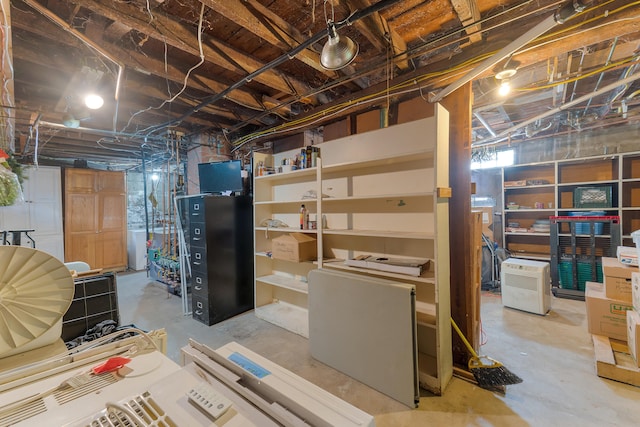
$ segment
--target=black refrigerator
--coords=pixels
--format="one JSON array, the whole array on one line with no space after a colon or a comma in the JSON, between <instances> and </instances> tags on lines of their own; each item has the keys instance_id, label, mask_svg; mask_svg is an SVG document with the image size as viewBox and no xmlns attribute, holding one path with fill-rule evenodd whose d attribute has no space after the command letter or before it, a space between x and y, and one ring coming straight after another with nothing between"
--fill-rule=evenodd
<instances>
[{"instance_id":1,"label":"black refrigerator","mask_svg":"<svg viewBox=\"0 0 640 427\"><path fill-rule=\"evenodd\" d=\"M252 198L248 196L224 196L204 194L187 197L188 211L190 253L192 313L193 318L207 325L211 325L252 309L254 305L253 264L253 239Z\"/></svg>"}]
</instances>

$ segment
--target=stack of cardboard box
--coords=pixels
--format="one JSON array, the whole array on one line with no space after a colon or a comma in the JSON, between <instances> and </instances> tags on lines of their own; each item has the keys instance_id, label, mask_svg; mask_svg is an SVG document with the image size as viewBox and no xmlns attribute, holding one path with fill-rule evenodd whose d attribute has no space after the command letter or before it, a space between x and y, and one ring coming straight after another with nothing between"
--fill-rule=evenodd
<instances>
[{"instance_id":1,"label":"stack of cardboard box","mask_svg":"<svg viewBox=\"0 0 640 427\"><path fill-rule=\"evenodd\" d=\"M600 335L627 342L629 350L638 366L640 366L638 346L640 342L640 327L636 327L640 322L639 312L640 308L640 272L637 266L631 266L623 264L616 258L602 257L602 263L604 283L587 282L585 295L589 333ZM633 290L634 286L636 288L634 296ZM634 311L633 301L636 302ZM636 276L634 285L634 276Z\"/></svg>"}]
</instances>

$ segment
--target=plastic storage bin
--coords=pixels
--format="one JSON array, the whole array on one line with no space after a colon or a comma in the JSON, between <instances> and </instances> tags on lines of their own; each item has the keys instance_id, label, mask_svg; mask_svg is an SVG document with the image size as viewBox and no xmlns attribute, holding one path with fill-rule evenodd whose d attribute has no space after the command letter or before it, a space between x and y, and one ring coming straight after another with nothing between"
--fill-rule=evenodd
<instances>
[{"instance_id":1,"label":"plastic storage bin","mask_svg":"<svg viewBox=\"0 0 640 427\"><path fill-rule=\"evenodd\" d=\"M574 208L607 208L612 207L612 186L603 186L601 187L579 187L574 190Z\"/></svg>"},{"instance_id":2,"label":"plastic storage bin","mask_svg":"<svg viewBox=\"0 0 640 427\"><path fill-rule=\"evenodd\" d=\"M605 211L572 211L574 212L569 212L569 216L581 216L590 217L605 216ZM576 234L590 234L590 222L576 222L575 225ZM602 235L604 231L604 222L596 222L594 225L594 235Z\"/></svg>"},{"instance_id":3,"label":"plastic storage bin","mask_svg":"<svg viewBox=\"0 0 640 427\"><path fill-rule=\"evenodd\" d=\"M561 260L558 265L559 284L562 289L574 289L573 279L572 262L569 260ZM576 262L577 266L577 289L581 291L585 291L585 283L588 281L592 281L592 275L591 264L588 260L584 261L579 260ZM596 282L603 283L603 272L601 263L597 262L596 265Z\"/></svg>"}]
</instances>

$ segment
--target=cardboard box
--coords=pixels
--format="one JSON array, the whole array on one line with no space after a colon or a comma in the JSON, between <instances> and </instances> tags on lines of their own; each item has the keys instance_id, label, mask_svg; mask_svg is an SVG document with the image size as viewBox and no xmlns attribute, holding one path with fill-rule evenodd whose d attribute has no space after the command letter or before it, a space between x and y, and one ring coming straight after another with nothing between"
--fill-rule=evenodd
<instances>
[{"instance_id":1,"label":"cardboard box","mask_svg":"<svg viewBox=\"0 0 640 427\"><path fill-rule=\"evenodd\" d=\"M633 247L618 246L616 252L617 258L622 264L634 266L638 266L637 249Z\"/></svg>"},{"instance_id":2,"label":"cardboard box","mask_svg":"<svg viewBox=\"0 0 640 427\"><path fill-rule=\"evenodd\" d=\"M632 306L636 312L640 313L640 272L633 272L632 275Z\"/></svg>"},{"instance_id":3,"label":"cardboard box","mask_svg":"<svg viewBox=\"0 0 640 427\"><path fill-rule=\"evenodd\" d=\"M493 207L476 207L471 209L473 211L477 211L481 212L482 233L492 241L494 240L494 234L493 227L494 229Z\"/></svg>"},{"instance_id":4,"label":"cardboard box","mask_svg":"<svg viewBox=\"0 0 640 427\"><path fill-rule=\"evenodd\" d=\"M300 233L292 233L272 239L272 258L297 262L315 260L317 257L317 246L316 239L308 234Z\"/></svg>"},{"instance_id":5,"label":"cardboard box","mask_svg":"<svg viewBox=\"0 0 640 427\"><path fill-rule=\"evenodd\" d=\"M601 335L620 340L626 341L627 337L627 327L626 329L627 316L626 311L634 309L628 302L607 298L603 288L603 284L592 282L586 282L586 290L585 294L587 317L588 329L591 334Z\"/></svg>"},{"instance_id":6,"label":"cardboard box","mask_svg":"<svg viewBox=\"0 0 640 427\"><path fill-rule=\"evenodd\" d=\"M624 301L631 303L632 301L631 287L632 273L638 271L637 267L622 264L617 258L603 257L602 260L602 264L604 279L605 294L607 298Z\"/></svg>"},{"instance_id":7,"label":"cardboard box","mask_svg":"<svg viewBox=\"0 0 640 427\"><path fill-rule=\"evenodd\" d=\"M640 367L640 314L630 309L627 313L627 338L628 348L634 360L637 367Z\"/></svg>"}]
</instances>

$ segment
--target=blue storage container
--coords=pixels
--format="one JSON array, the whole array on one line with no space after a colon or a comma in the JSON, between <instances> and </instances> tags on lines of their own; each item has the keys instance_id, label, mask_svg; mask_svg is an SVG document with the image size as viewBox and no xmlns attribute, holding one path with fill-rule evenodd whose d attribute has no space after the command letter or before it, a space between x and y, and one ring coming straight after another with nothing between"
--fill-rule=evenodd
<instances>
[{"instance_id":1,"label":"blue storage container","mask_svg":"<svg viewBox=\"0 0 640 427\"><path fill-rule=\"evenodd\" d=\"M572 211L574 212L569 212L569 216L579 216L592 217L605 216L605 211ZM576 234L590 234L590 222L576 222L575 225ZM602 235L604 231L604 222L594 222L594 235Z\"/></svg>"}]
</instances>

